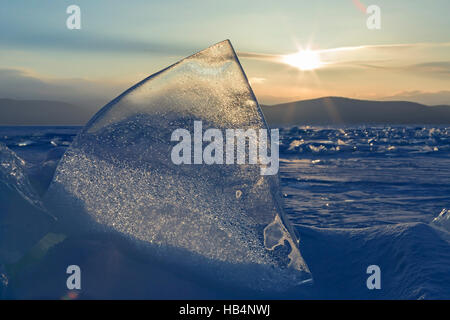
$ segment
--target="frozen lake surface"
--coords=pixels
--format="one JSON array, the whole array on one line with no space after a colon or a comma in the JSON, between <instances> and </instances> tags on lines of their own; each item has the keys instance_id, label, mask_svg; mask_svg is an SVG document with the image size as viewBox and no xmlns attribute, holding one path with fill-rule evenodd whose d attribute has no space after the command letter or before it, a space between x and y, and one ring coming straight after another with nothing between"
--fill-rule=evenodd
<instances>
[{"instance_id":1,"label":"frozen lake surface","mask_svg":"<svg viewBox=\"0 0 450 320\"><path fill-rule=\"evenodd\" d=\"M313 286L289 294L289 298L432 299L450 298L450 247L446 235L428 224L444 209L450 207L450 127L417 126L358 127L294 127L281 129L280 160L280 172L285 211L301 238L300 250L314 278ZM163 292L154 292L135 279L144 269L145 263L118 253L122 250L115 240L95 239L67 239L51 250L48 256L24 277L39 278L31 290L21 285L8 294L13 298L30 297L53 298L63 296L57 287L58 277L49 280L51 271L60 261L66 263L67 255L73 254L92 268L100 267L92 256L98 246L104 258L116 254L118 270L110 271L111 277L122 276L128 281L128 286L108 284L111 288L106 290L107 275L104 286L86 287L85 298L154 298L158 297L207 298L221 297L222 288L208 288L184 283L185 279L177 273ZM0 141L21 158L31 184L39 196L44 196L59 160L82 127L0 127ZM382 272L382 290L368 290L366 286L366 268L373 264L379 265ZM131 269L135 275L122 275ZM224 297L234 297L228 292ZM79 247L88 244L89 249ZM85 281L100 281L93 278ZM39 281L46 284L39 287Z\"/></svg>"}]
</instances>

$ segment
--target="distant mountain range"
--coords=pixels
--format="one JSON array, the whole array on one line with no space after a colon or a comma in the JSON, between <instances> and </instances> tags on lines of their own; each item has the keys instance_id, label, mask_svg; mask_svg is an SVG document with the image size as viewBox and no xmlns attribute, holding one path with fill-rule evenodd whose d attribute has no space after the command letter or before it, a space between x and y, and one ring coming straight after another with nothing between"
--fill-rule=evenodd
<instances>
[{"instance_id":1,"label":"distant mountain range","mask_svg":"<svg viewBox=\"0 0 450 320\"><path fill-rule=\"evenodd\" d=\"M0 125L83 125L94 114L85 109L63 102L57 101L35 100L24 100L0 99Z\"/></svg>"},{"instance_id":2,"label":"distant mountain range","mask_svg":"<svg viewBox=\"0 0 450 320\"><path fill-rule=\"evenodd\" d=\"M322 125L339 124L450 124L450 106L446 105L438 106L428 106L413 102L399 101L381 101L359 100L340 97L325 97L322 98L285 103L271 106L261 106L266 119L270 126L324 124Z\"/></svg>"},{"instance_id":3,"label":"distant mountain range","mask_svg":"<svg viewBox=\"0 0 450 320\"><path fill-rule=\"evenodd\" d=\"M378 101L360 100L338 97L326 97L315 99L298 101L270 106L261 105L265 118L271 127L290 125L307 125L360 124L450 124L450 106L446 105L438 106L428 106L412 102L394 101ZM63 102L53 101L0 99L0 125L83 125L91 118L95 111L83 108Z\"/></svg>"}]
</instances>

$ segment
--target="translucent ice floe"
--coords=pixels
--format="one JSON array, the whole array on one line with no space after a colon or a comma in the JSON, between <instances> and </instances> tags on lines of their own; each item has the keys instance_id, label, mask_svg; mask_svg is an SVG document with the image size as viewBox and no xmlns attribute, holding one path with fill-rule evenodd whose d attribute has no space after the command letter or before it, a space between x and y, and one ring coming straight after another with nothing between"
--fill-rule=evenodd
<instances>
[{"instance_id":1,"label":"translucent ice floe","mask_svg":"<svg viewBox=\"0 0 450 320\"><path fill-rule=\"evenodd\" d=\"M48 232L51 224L54 220L50 215L46 213L38 196L32 187L26 174L24 168L25 162L4 145L0 143L0 263L9 264L17 262L36 242Z\"/></svg>"},{"instance_id":2,"label":"translucent ice floe","mask_svg":"<svg viewBox=\"0 0 450 320\"><path fill-rule=\"evenodd\" d=\"M311 276L298 248L298 241L283 213L277 176L261 176L259 165L239 164L227 165L185 164L177 165L171 162L171 134L176 129L183 128L192 133L194 121L202 121L204 130L209 128L226 129L256 129L267 128L260 109L230 42L224 41L183 60L143 80L112 101L96 114L72 143L59 164L53 181L46 195L46 202L69 233L77 233L87 229L114 231L130 239L141 248L172 264L179 264L194 272L234 286L244 286L251 289L282 291L310 281Z\"/></svg>"}]
</instances>

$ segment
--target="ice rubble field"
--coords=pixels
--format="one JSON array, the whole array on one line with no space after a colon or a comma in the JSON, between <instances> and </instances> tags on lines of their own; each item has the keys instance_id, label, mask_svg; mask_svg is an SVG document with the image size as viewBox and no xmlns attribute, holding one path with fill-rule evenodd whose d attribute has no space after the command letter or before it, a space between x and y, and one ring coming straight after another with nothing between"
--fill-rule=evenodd
<instances>
[{"instance_id":1,"label":"ice rubble field","mask_svg":"<svg viewBox=\"0 0 450 320\"><path fill-rule=\"evenodd\" d=\"M324 134L324 130L334 136L335 147L344 130L351 138L354 131L367 131L369 137L376 136L377 128L297 128L301 134L295 136L290 129L284 130L281 150L288 148L290 139L306 139L305 150L295 154L282 152L281 179L285 210L301 237L301 252L314 278L314 284L306 289L277 297L299 298L426 299L449 299L450 281L449 270L450 246L442 232L428 224L448 205L449 175L446 155L429 152L409 155L379 153L371 160L367 151L333 151L333 155L308 152L308 144L319 144L324 142L316 136ZM83 273L83 298L200 298L247 297L227 290L221 286L201 286L204 281L176 270L169 271L159 263L149 262L133 252L122 239L93 234L88 236L68 238L51 249L46 257L21 275L21 283L28 283L8 292L10 298L60 298L66 295L65 285L66 275L62 270L75 261L87 272ZM0 128L1 141L20 156L24 175L31 183L17 181L13 188L24 190L29 186L43 194L48 186L60 157L80 128L11 128ZM382 291L367 291L365 268L371 264L378 264L382 271ZM390 132L406 130L424 135L423 144L415 143L418 151L428 144L430 128L388 128ZM16 193L16 202L32 207ZM448 214L435 222L448 224ZM31 237L21 235L22 241L38 241ZM6 184L2 174L2 196ZM5 156L2 152L2 169L5 165ZM389 178L379 174L384 171ZM399 168L412 173L405 174ZM10 281L10 290L14 283Z\"/></svg>"},{"instance_id":2,"label":"ice rubble field","mask_svg":"<svg viewBox=\"0 0 450 320\"><path fill-rule=\"evenodd\" d=\"M0 127L0 195L1 199L0 234L1 293L4 298L68 298L65 271L68 265L77 264L82 268L82 289L74 295L80 298L257 298L450 299L450 276L449 213L443 208L448 207L450 190L449 128L409 127L314 128L304 127L286 128L281 131L281 187L276 176L260 176L258 167L246 165L226 166L174 166L170 160L170 132L179 127L191 129L193 120L201 120L211 128L262 128L266 126L250 87L229 43L222 42L182 61L144 80L107 105L84 128ZM382 272L382 290L368 290L366 268L373 264L379 265ZM267 247L268 239L277 245Z\"/></svg>"}]
</instances>

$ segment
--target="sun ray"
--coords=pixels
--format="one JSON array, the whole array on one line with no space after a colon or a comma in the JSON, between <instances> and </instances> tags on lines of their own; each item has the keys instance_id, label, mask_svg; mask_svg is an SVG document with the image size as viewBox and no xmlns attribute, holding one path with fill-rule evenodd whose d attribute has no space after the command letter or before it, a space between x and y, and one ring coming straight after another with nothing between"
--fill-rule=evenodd
<instances>
[{"instance_id":1,"label":"sun ray","mask_svg":"<svg viewBox=\"0 0 450 320\"><path fill-rule=\"evenodd\" d=\"M322 61L321 61L319 52L309 49L304 50L300 50L296 53L282 56L282 61L287 64L297 68L303 71L313 70L319 68L323 65Z\"/></svg>"}]
</instances>

